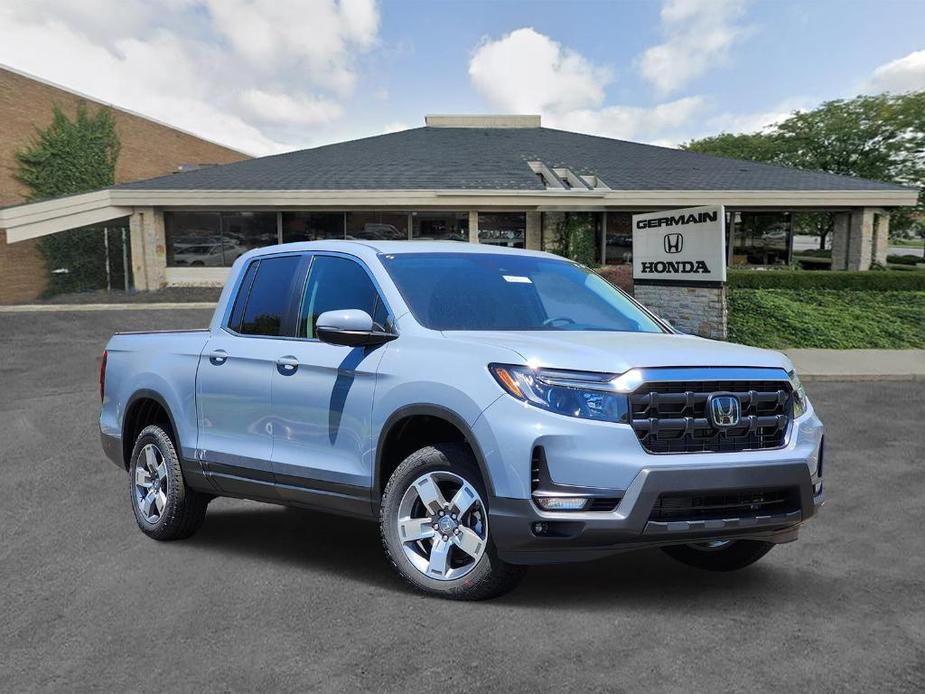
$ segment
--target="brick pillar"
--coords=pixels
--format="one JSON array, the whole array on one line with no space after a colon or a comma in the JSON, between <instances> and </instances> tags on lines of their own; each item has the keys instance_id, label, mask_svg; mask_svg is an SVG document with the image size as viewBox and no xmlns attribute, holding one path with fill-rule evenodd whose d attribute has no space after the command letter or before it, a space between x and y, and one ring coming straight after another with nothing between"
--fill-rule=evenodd
<instances>
[{"instance_id":1,"label":"brick pillar","mask_svg":"<svg viewBox=\"0 0 925 694\"><path fill-rule=\"evenodd\" d=\"M727 339L728 310L725 285L714 287L687 286L672 284L651 285L638 283L634 284L634 295L637 300L682 332L712 339L723 340Z\"/></svg>"},{"instance_id":2,"label":"brick pillar","mask_svg":"<svg viewBox=\"0 0 925 694\"><path fill-rule=\"evenodd\" d=\"M542 242L541 213L537 211L526 211L526 218L525 248L533 250L541 250Z\"/></svg>"},{"instance_id":3,"label":"brick pillar","mask_svg":"<svg viewBox=\"0 0 925 694\"><path fill-rule=\"evenodd\" d=\"M134 283L136 290L157 290L166 286L166 246L163 213L159 210L152 208L137 208L130 218L131 247Z\"/></svg>"},{"instance_id":4,"label":"brick pillar","mask_svg":"<svg viewBox=\"0 0 925 694\"><path fill-rule=\"evenodd\" d=\"M877 213L874 228L873 253L873 263L885 266L887 263L887 258L889 251L889 237L890 217L890 213Z\"/></svg>"},{"instance_id":5,"label":"brick pillar","mask_svg":"<svg viewBox=\"0 0 925 694\"><path fill-rule=\"evenodd\" d=\"M479 243L479 230L478 211L469 211L468 215L469 221L468 220L469 230L469 242L474 243Z\"/></svg>"},{"instance_id":6,"label":"brick pillar","mask_svg":"<svg viewBox=\"0 0 925 694\"><path fill-rule=\"evenodd\" d=\"M846 212L833 213L833 226L831 246L832 254L831 270L843 270L847 269L848 246L849 234L849 226L850 214Z\"/></svg>"},{"instance_id":7,"label":"brick pillar","mask_svg":"<svg viewBox=\"0 0 925 694\"><path fill-rule=\"evenodd\" d=\"M852 212L849 227L847 257L847 270L869 270L871 265L875 211L871 208L862 208Z\"/></svg>"}]
</instances>

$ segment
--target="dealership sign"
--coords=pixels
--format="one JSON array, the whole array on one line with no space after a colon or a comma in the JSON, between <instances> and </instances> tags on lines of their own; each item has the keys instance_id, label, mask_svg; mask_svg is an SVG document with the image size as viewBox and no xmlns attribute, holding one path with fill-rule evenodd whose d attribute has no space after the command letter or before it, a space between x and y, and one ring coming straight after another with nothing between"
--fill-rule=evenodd
<instances>
[{"instance_id":1,"label":"dealership sign","mask_svg":"<svg viewBox=\"0 0 925 694\"><path fill-rule=\"evenodd\" d=\"M723 206L712 206L681 209L636 215L632 216L633 236L633 280L655 280L668 282L683 281L726 281L725 215Z\"/></svg>"}]
</instances>

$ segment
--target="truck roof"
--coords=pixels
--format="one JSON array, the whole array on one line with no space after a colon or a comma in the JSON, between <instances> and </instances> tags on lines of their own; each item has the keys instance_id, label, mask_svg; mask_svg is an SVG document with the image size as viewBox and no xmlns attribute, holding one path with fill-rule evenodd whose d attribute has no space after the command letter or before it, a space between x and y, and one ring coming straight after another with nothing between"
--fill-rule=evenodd
<instances>
[{"instance_id":1,"label":"truck roof","mask_svg":"<svg viewBox=\"0 0 925 694\"><path fill-rule=\"evenodd\" d=\"M364 240L323 240L318 241L290 243L268 246L253 250L246 254L249 257L261 256L286 251L338 251L362 256L385 254L434 253L466 253L495 254L506 253L543 257L557 257L547 252L509 248L500 246L452 241L423 240L419 241L394 240L390 241Z\"/></svg>"}]
</instances>

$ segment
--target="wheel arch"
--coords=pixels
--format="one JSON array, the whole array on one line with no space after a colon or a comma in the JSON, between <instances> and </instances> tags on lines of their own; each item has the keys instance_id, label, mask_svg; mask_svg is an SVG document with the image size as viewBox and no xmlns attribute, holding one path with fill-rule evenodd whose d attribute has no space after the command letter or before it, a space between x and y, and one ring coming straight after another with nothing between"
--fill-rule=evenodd
<instances>
[{"instance_id":1,"label":"wheel arch","mask_svg":"<svg viewBox=\"0 0 925 694\"><path fill-rule=\"evenodd\" d=\"M376 450L372 489L374 502L376 505L391 472L405 459L396 460L387 455L392 449L390 444L396 443L395 437L400 437L403 429L408 423L418 418L422 420L428 418L438 420L450 426L459 433L459 440L467 445L472 452L489 496L494 496L494 485L479 443L468 423L454 411L438 405L421 403L406 405L393 412L386 420L379 433ZM434 440L429 443L450 442ZM403 450L400 446L397 451Z\"/></svg>"},{"instance_id":2,"label":"wheel arch","mask_svg":"<svg viewBox=\"0 0 925 694\"><path fill-rule=\"evenodd\" d=\"M139 389L127 401L121 429L122 441L123 463L127 470L138 433L146 426L153 424L167 425L167 433L180 454L180 443L178 439L178 431L173 414L165 399L158 392L148 389Z\"/></svg>"}]
</instances>

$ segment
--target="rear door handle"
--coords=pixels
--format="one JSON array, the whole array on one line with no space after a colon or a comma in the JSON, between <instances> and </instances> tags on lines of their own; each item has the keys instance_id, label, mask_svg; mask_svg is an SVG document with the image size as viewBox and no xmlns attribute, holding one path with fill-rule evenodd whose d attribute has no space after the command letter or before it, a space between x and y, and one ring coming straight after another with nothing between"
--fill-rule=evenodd
<instances>
[{"instance_id":1,"label":"rear door handle","mask_svg":"<svg viewBox=\"0 0 925 694\"><path fill-rule=\"evenodd\" d=\"M289 375L293 374L298 370L299 362L297 358L291 355L286 355L277 359L276 363L278 372L282 375Z\"/></svg>"},{"instance_id":2,"label":"rear door handle","mask_svg":"<svg viewBox=\"0 0 925 694\"><path fill-rule=\"evenodd\" d=\"M223 364L227 361L228 355L226 351L222 349L214 349L210 354L210 362L214 365L219 366Z\"/></svg>"}]
</instances>

